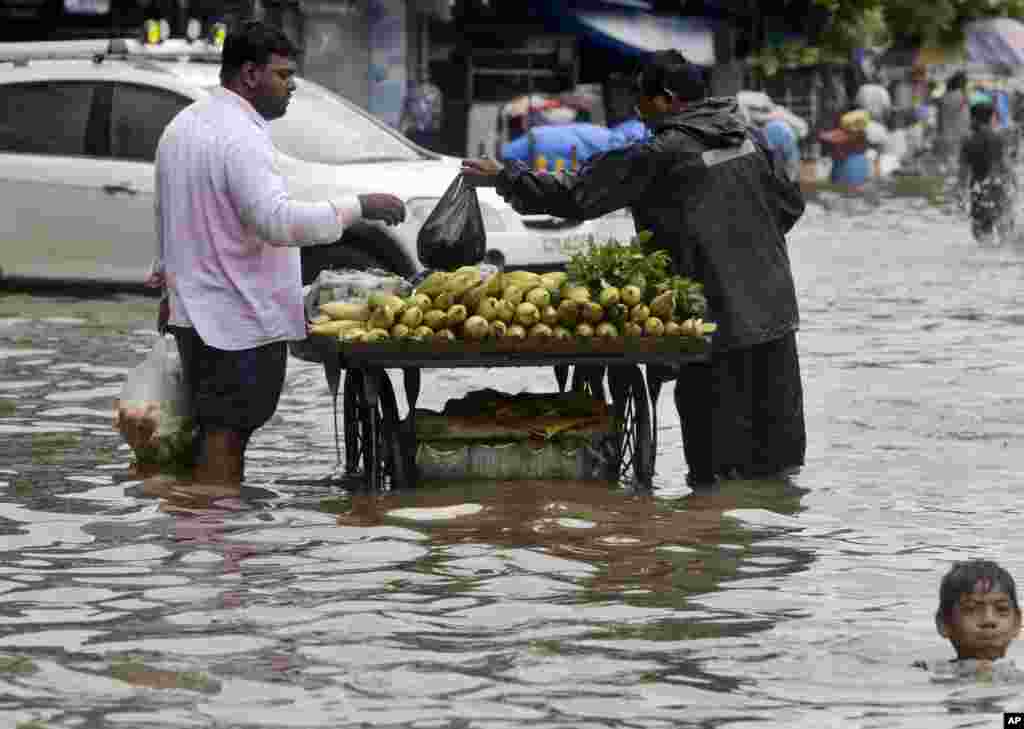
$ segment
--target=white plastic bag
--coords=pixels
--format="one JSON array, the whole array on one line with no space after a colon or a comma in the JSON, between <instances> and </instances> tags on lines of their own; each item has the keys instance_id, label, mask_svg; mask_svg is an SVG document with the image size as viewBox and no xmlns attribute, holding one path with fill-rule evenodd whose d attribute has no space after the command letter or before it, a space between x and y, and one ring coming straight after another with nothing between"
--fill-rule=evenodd
<instances>
[{"instance_id":1,"label":"white plastic bag","mask_svg":"<svg viewBox=\"0 0 1024 729\"><path fill-rule=\"evenodd\" d=\"M402 277L380 269L370 269L366 270L350 269L331 270L325 269L319 273L317 279L303 291L307 319L311 319L319 313L318 308L320 304L330 301L354 302L365 302L369 295L376 292L388 293L404 297L412 293L412 284Z\"/></svg>"},{"instance_id":2,"label":"white plastic bag","mask_svg":"<svg viewBox=\"0 0 1024 729\"><path fill-rule=\"evenodd\" d=\"M156 341L150 353L126 378L116 405L115 426L135 452L139 465L175 471L190 468L194 461L193 435L194 427L191 415L190 398L176 341L172 335L162 335Z\"/></svg>"}]
</instances>

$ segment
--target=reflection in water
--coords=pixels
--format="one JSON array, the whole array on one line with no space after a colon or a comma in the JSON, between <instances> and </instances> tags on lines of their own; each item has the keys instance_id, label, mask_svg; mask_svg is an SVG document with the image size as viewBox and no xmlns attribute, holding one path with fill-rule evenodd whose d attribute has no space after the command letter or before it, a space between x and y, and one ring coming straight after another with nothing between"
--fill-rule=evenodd
<instances>
[{"instance_id":1,"label":"reflection in water","mask_svg":"<svg viewBox=\"0 0 1024 729\"><path fill-rule=\"evenodd\" d=\"M619 595L639 603L683 607L689 594L714 590L719 581L735 577L737 567L747 553L756 547L757 534L725 514L738 508L759 508L782 514L797 514L801 495L807 492L786 480L729 482L710 492L694 493L668 502L649 493L630 494L601 483L528 481L492 483L470 483L444 487L428 483L413 497L403 494L351 496L348 509L337 517L340 525L375 525L387 522L402 514L402 504L412 498L419 507L432 507L441 517L452 504L477 503L484 508L470 517L435 522L429 518L415 522L438 544L471 543L538 549L544 553L589 564L585 600L597 600ZM799 561L787 564L788 570L799 569Z\"/></svg>"},{"instance_id":2,"label":"reflection in water","mask_svg":"<svg viewBox=\"0 0 1024 729\"><path fill-rule=\"evenodd\" d=\"M243 543L224 541L225 520L251 507L242 498L252 495L241 493L239 489L214 485L183 482L171 478L156 476L142 483L142 493L146 496L160 498L160 512L173 516L173 540L179 545L211 550L223 555L223 573L238 572L240 561L254 553L254 549ZM237 594L225 593L224 598L226 606L228 602L237 603Z\"/></svg>"}]
</instances>

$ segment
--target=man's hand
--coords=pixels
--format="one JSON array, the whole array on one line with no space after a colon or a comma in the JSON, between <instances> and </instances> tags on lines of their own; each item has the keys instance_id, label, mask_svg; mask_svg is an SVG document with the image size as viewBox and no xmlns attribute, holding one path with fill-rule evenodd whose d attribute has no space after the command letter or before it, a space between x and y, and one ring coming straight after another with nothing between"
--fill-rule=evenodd
<instances>
[{"instance_id":1,"label":"man's hand","mask_svg":"<svg viewBox=\"0 0 1024 729\"><path fill-rule=\"evenodd\" d=\"M161 298L158 309L157 326L157 331L161 334L167 333L170 312L169 307L168 293L165 289ZM144 285L149 288L166 288L166 277L165 273L154 266L154 270L150 274L145 281Z\"/></svg>"},{"instance_id":2,"label":"man's hand","mask_svg":"<svg viewBox=\"0 0 1024 729\"><path fill-rule=\"evenodd\" d=\"M114 426L128 444L134 449L139 450L153 445L153 437L156 431L155 407L151 410L135 407L122 407L121 403L117 400L115 407Z\"/></svg>"},{"instance_id":3,"label":"man's hand","mask_svg":"<svg viewBox=\"0 0 1024 729\"><path fill-rule=\"evenodd\" d=\"M391 225L399 224L405 220L406 212L404 203L397 196L385 193L369 193L358 196L362 210L362 218L370 220L379 220Z\"/></svg>"},{"instance_id":4,"label":"man's hand","mask_svg":"<svg viewBox=\"0 0 1024 729\"><path fill-rule=\"evenodd\" d=\"M497 178L503 168L501 164L493 160L484 158L463 160L461 170L467 183L475 187L492 187L496 185Z\"/></svg>"}]
</instances>

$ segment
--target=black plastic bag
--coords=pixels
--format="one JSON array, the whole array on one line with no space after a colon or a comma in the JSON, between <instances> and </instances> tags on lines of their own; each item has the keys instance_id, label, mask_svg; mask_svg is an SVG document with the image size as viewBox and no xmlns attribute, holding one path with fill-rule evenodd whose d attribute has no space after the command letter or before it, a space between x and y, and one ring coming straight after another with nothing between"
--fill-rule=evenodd
<instances>
[{"instance_id":1,"label":"black plastic bag","mask_svg":"<svg viewBox=\"0 0 1024 729\"><path fill-rule=\"evenodd\" d=\"M420 261L428 268L450 270L466 265L476 264L483 259L486 249L486 234L476 190L466 182L463 175L459 173L429 215L417 237L417 251Z\"/></svg>"}]
</instances>

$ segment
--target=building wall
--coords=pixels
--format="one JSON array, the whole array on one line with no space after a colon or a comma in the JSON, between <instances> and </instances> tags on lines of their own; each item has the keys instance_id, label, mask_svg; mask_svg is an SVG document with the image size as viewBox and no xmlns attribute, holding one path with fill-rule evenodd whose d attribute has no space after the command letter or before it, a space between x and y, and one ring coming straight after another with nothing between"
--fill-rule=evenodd
<instances>
[{"instance_id":1,"label":"building wall","mask_svg":"<svg viewBox=\"0 0 1024 729\"><path fill-rule=\"evenodd\" d=\"M344 4L337 2L319 2L303 3L303 44L305 48L303 63L303 75L342 95L364 108L370 108L370 79L369 70L371 62L370 39L364 2L357 2L354 11Z\"/></svg>"},{"instance_id":2,"label":"building wall","mask_svg":"<svg viewBox=\"0 0 1024 729\"><path fill-rule=\"evenodd\" d=\"M440 0L319 0L319 2L302 2L302 38L305 48L302 70L303 75L344 96L393 126L399 125L403 105L410 83L426 80L429 74L429 36L430 18L440 15L438 9L447 5Z\"/></svg>"},{"instance_id":3,"label":"building wall","mask_svg":"<svg viewBox=\"0 0 1024 729\"><path fill-rule=\"evenodd\" d=\"M370 0L368 4L368 15L367 20L370 52L369 77L369 111L382 120L394 127L398 127L407 86L407 54L408 43L407 0Z\"/></svg>"}]
</instances>

